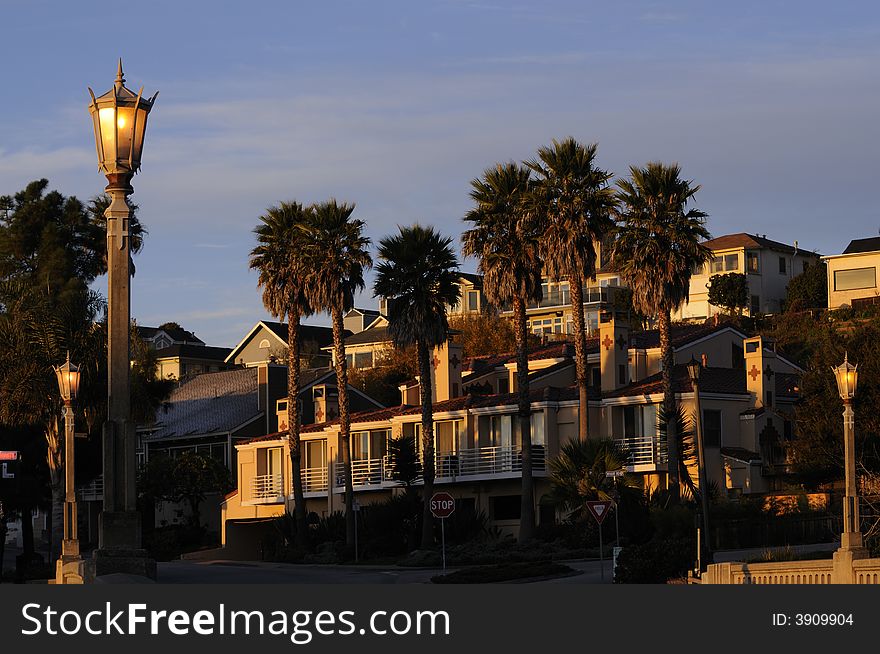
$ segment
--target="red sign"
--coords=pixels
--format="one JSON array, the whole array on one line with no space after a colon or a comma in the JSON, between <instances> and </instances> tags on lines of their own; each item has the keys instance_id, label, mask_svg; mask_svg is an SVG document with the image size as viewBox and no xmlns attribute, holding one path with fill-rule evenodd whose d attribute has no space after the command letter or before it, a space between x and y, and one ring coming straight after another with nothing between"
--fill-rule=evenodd
<instances>
[{"instance_id":1,"label":"red sign","mask_svg":"<svg viewBox=\"0 0 880 654\"><path fill-rule=\"evenodd\" d=\"M601 525L604 520L606 515L609 513L613 503L610 501L588 501L586 503L589 510L596 520Z\"/></svg>"},{"instance_id":2,"label":"red sign","mask_svg":"<svg viewBox=\"0 0 880 654\"><path fill-rule=\"evenodd\" d=\"M18 460L19 452L17 451L0 451L0 461L14 461Z\"/></svg>"},{"instance_id":3,"label":"red sign","mask_svg":"<svg viewBox=\"0 0 880 654\"><path fill-rule=\"evenodd\" d=\"M448 517L454 512L455 506L455 500L448 492L436 492L431 498L430 503L430 507L433 517L443 519Z\"/></svg>"}]
</instances>

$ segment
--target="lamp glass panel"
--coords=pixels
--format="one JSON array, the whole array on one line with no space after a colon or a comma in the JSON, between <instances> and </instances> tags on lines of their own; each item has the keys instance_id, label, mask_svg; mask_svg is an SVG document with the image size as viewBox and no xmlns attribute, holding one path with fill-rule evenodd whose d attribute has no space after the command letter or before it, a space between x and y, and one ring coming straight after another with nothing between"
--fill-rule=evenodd
<instances>
[{"instance_id":1,"label":"lamp glass panel","mask_svg":"<svg viewBox=\"0 0 880 654\"><path fill-rule=\"evenodd\" d=\"M116 158L118 162L127 162L130 156L133 137L135 109L132 107L118 106L117 111L116 124L117 130L118 146Z\"/></svg>"},{"instance_id":2,"label":"lamp glass panel","mask_svg":"<svg viewBox=\"0 0 880 654\"><path fill-rule=\"evenodd\" d=\"M117 158L116 121L116 107L106 107L99 110L101 136L103 148L103 164L113 167Z\"/></svg>"},{"instance_id":3,"label":"lamp glass panel","mask_svg":"<svg viewBox=\"0 0 880 654\"><path fill-rule=\"evenodd\" d=\"M140 162L146 125L147 119L147 111L139 108L137 111L137 117L134 138L134 150L133 161L136 165Z\"/></svg>"}]
</instances>

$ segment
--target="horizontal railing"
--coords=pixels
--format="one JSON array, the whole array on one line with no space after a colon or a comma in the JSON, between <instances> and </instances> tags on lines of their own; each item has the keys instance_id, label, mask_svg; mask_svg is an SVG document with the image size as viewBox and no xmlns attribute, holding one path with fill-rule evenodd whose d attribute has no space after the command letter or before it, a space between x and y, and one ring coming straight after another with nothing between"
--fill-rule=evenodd
<instances>
[{"instance_id":1,"label":"horizontal railing","mask_svg":"<svg viewBox=\"0 0 880 654\"><path fill-rule=\"evenodd\" d=\"M80 500L85 501L94 501L103 499L104 489L103 475L100 475L87 484L80 486L79 491Z\"/></svg>"},{"instance_id":2,"label":"horizontal railing","mask_svg":"<svg viewBox=\"0 0 880 654\"><path fill-rule=\"evenodd\" d=\"M351 467L352 483L353 487L377 486L382 484L383 480L383 459L357 459L351 461ZM345 482L345 474L343 465L341 463L336 465L336 484L337 488L344 488Z\"/></svg>"},{"instance_id":3,"label":"horizontal railing","mask_svg":"<svg viewBox=\"0 0 880 654\"><path fill-rule=\"evenodd\" d=\"M273 500L283 495L283 474L270 474L268 475L260 475L253 478L251 486L251 492L253 500Z\"/></svg>"},{"instance_id":4,"label":"horizontal railing","mask_svg":"<svg viewBox=\"0 0 880 654\"><path fill-rule=\"evenodd\" d=\"M569 306L571 301L570 296L570 291L566 290L559 292L552 292L545 295L541 300L527 303L527 310L542 309ZM583 290L583 304L590 304L608 301L608 287L585 287ZM512 311L512 305L504 304L502 307L502 312L508 312Z\"/></svg>"},{"instance_id":5,"label":"horizontal railing","mask_svg":"<svg viewBox=\"0 0 880 654\"><path fill-rule=\"evenodd\" d=\"M307 493L314 492L325 492L328 488L328 470L326 466L320 466L322 467L303 468L301 472L303 484L303 492Z\"/></svg>"},{"instance_id":6,"label":"horizontal railing","mask_svg":"<svg viewBox=\"0 0 880 654\"><path fill-rule=\"evenodd\" d=\"M665 465L667 461L667 449L665 441L658 436L626 436L626 437L615 439L628 453L628 466L637 466L654 465L656 466Z\"/></svg>"}]
</instances>

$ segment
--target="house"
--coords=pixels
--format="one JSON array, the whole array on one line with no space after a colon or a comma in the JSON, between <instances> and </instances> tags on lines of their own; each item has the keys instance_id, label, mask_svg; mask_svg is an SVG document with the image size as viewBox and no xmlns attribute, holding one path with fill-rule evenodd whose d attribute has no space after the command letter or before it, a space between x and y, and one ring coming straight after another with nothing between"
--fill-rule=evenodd
<instances>
[{"instance_id":1,"label":"house","mask_svg":"<svg viewBox=\"0 0 880 654\"><path fill-rule=\"evenodd\" d=\"M266 320L258 322L232 350L225 359L226 364L250 367L271 363L285 363L287 358L288 324ZM315 368L328 367L330 363L330 355L322 350L333 343L333 333L330 327L311 325L300 325L300 339L301 365L305 368Z\"/></svg>"},{"instance_id":2,"label":"house","mask_svg":"<svg viewBox=\"0 0 880 654\"><path fill-rule=\"evenodd\" d=\"M157 350L155 354L157 363L157 378L162 379L182 380L188 377L207 372L216 372L233 367L226 360L231 352L231 348L213 347L204 345L182 344L174 344Z\"/></svg>"},{"instance_id":3,"label":"house","mask_svg":"<svg viewBox=\"0 0 880 654\"><path fill-rule=\"evenodd\" d=\"M391 338L387 330L388 322L386 317L380 314L372 321L368 327L358 332L347 334L344 339L344 348L348 369L372 368L380 363L383 353L392 348ZM335 363L335 353L333 344L322 348L328 358Z\"/></svg>"},{"instance_id":4,"label":"house","mask_svg":"<svg viewBox=\"0 0 880 654\"><path fill-rule=\"evenodd\" d=\"M139 337L153 349L158 350L169 347L173 345L188 345L203 346L206 344L191 332L184 329L174 323L167 323L159 327L137 326L137 330Z\"/></svg>"},{"instance_id":5,"label":"house","mask_svg":"<svg viewBox=\"0 0 880 654\"><path fill-rule=\"evenodd\" d=\"M710 304L708 300L708 286L711 276L719 274L738 273L747 275L749 291L749 301L744 311L745 315L781 313L786 296L787 286L791 279L805 271L808 266L820 263L820 257L817 253L799 249L796 241L791 245L769 239L764 235L737 233L722 236L709 240L704 243L712 252L712 259L706 264L694 270L690 282L689 301L671 317L675 320L704 320L722 312L721 308Z\"/></svg>"},{"instance_id":6,"label":"house","mask_svg":"<svg viewBox=\"0 0 880 654\"><path fill-rule=\"evenodd\" d=\"M185 451L189 451L212 456L224 462L233 471L237 465L237 444L256 436L286 430L287 424L278 420L280 407L287 414L287 366L275 364L260 364L254 366L198 375L181 383L158 410L154 424L139 430L139 458L143 464L156 455L176 456ZM335 372L329 369L312 369L301 371L299 400L303 420L312 423L338 417L338 408L334 410L332 403L336 395ZM350 405L354 411L375 410L382 406L356 388L349 386ZM205 515L213 514L215 522L218 513L209 511ZM215 507L221 498L214 498Z\"/></svg>"},{"instance_id":7,"label":"house","mask_svg":"<svg viewBox=\"0 0 880 654\"><path fill-rule=\"evenodd\" d=\"M694 357L705 365L700 393L709 480L733 496L777 489L786 466L785 442L793 436L791 415L800 369L760 337L750 337L730 325L676 325L672 336L675 360L673 379L678 401L689 415L694 409L694 391L684 366ZM504 354L490 359L462 360L454 341L436 349L433 360L436 485L486 513L493 526L512 533L518 529L521 464L514 357ZM617 439L629 451L628 470L640 475L646 488L663 487L666 477L666 449L659 427L662 381L658 332L651 331L631 333L623 317L608 309L600 314L598 333L587 348L594 383L589 388L590 436ZM548 463L566 441L578 438L578 391L574 383L573 349L569 343L555 341L530 353L532 455L537 516L541 522L552 522L557 514L549 499ZM284 512L293 502L285 435L269 433L238 444L237 489L222 503L223 543L251 552L247 526ZM406 436L420 437L421 419L417 383L401 386L402 402L398 407L352 413L350 441L354 489L361 504L377 501L397 492L388 457L388 440ZM344 476L341 466L339 424L333 420L303 426L303 478L308 512L321 516L343 509ZM271 467L269 460L280 461L280 467Z\"/></svg>"},{"instance_id":8,"label":"house","mask_svg":"<svg viewBox=\"0 0 880 654\"><path fill-rule=\"evenodd\" d=\"M880 237L872 237L852 240L842 254L821 257L827 267L828 289L828 308L835 309L845 306L857 307L861 305L874 304L878 301L877 271L880 266Z\"/></svg>"},{"instance_id":9,"label":"house","mask_svg":"<svg viewBox=\"0 0 880 654\"><path fill-rule=\"evenodd\" d=\"M528 329L532 333L550 338L564 339L574 333L569 282L545 276L542 279L542 300L528 302L526 308ZM597 274L591 282L583 287L583 302L585 323L589 334L595 334L598 328L600 310L602 305L613 301L613 289L620 286L620 277L614 270L610 260L610 242L594 242L597 254ZM509 318L513 317L512 305L501 307L500 315Z\"/></svg>"}]
</instances>

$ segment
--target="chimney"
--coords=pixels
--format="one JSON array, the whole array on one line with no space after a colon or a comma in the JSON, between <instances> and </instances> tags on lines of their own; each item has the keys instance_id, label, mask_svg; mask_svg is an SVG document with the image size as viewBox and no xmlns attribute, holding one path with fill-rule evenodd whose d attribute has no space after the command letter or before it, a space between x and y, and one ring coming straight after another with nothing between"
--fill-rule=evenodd
<instances>
[{"instance_id":1,"label":"chimney","mask_svg":"<svg viewBox=\"0 0 880 654\"><path fill-rule=\"evenodd\" d=\"M265 420L265 434L278 432L278 419L276 401L287 396L287 367L282 365L262 363L257 366L258 406L259 410L263 412ZM271 412L270 407L276 407L276 412Z\"/></svg>"},{"instance_id":2,"label":"chimney","mask_svg":"<svg viewBox=\"0 0 880 654\"><path fill-rule=\"evenodd\" d=\"M600 357L601 391L606 392L613 391L625 386L630 382L629 367L629 326L624 316L613 309L601 311L599 321L599 343Z\"/></svg>"},{"instance_id":3,"label":"chimney","mask_svg":"<svg viewBox=\"0 0 880 654\"><path fill-rule=\"evenodd\" d=\"M453 333L450 333L446 342L434 348L431 354L432 358L431 364L432 370L432 398L434 402L439 402L454 398L462 395L461 385L463 354L462 345L453 340Z\"/></svg>"},{"instance_id":4,"label":"chimney","mask_svg":"<svg viewBox=\"0 0 880 654\"><path fill-rule=\"evenodd\" d=\"M276 404L276 414L278 425L278 431L283 432L288 430L288 401L285 397L284 399L279 399Z\"/></svg>"},{"instance_id":5,"label":"chimney","mask_svg":"<svg viewBox=\"0 0 880 654\"><path fill-rule=\"evenodd\" d=\"M336 419L339 415L338 391L335 385L325 384L314 386L312 390L314 409L315 423L321 423L328 422Z\"/></svg>"},{"instance_id":6,"label":"chimney","mask_svg":"<svg viewBox=\"0 0 880 654\"><path fill-rule=\"evenodd\" d=\"M778 366L773 343L759 336L743 340L747 390L752 395L754 407L774 408L775 404L775 376Z\"/></svg>"}]
</instances>

